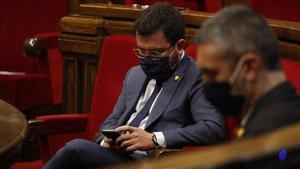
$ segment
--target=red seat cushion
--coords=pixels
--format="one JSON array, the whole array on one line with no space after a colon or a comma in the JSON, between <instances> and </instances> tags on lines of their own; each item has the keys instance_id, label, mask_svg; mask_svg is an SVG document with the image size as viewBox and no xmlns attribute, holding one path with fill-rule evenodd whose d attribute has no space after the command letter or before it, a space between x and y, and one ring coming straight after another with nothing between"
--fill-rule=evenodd
<instances>
[{"instance_id":1,"label":"red seat cushion","mask_svg":"<svg viewBox=\"0 0 300 169\"><path fill-rule=\"evenodd\" d=\"M39 161L24 162L20 162L16 163L9 168L11 169L41 169L43 165L43 164L42 160L37 160Z\"/></svg>"},{"instance_id":2,"label":"red seat cushion","mask_svg":"<svg viewBox=\"0 0 300 169\"><path fill-rule=\"evenodd\" d=\"M46 105L52 103L51 86L49 76L46 74L36 74L14 75L6 75L0 74L0 98L12 104L22 110L26 110L35 107Z\"/></svg>"}]
</instances>

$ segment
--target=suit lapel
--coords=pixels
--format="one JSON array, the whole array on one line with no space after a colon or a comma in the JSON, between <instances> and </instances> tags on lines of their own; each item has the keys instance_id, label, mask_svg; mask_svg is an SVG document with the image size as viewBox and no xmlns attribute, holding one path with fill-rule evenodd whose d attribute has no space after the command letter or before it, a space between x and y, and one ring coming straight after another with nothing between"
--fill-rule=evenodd
<instances>
[{"instance_id":1,"label":"suit lapel","mask_svg":"<svg viewBox=\"0 0 300 169\"><path fill-rule=\"evenodd\" d=\"M178 68L172 76L172 77L167 80L164 85L161 93L157 99L157 100L150 114L146 125L145 130L154 122L161 116L166 109L172 99L173 98L177 88L182 80L184 76L184 72L188 64L188 60L187 56L185 56L180 63L179 67Z\"/></svg>"},{"instance_id":2,"label":"suit lapel","mask_svg":"<svg viewBox=\"0 0 300 169\"><path fill-rule=\"evenodd\" d=\"M126 105L126 109L125 111L120 118L119 123L119 125L121 125L125 124L132 112L135 108L137 102L143 89L146 79L146 75L144 74L142 70L137 72L139 73L136 75L134 75L135 77L136 78L129 83L132 84L125 89L129 90L125 93L128 93L126 98L125 98L128 103Z\"/></svg>"}]
</instances>

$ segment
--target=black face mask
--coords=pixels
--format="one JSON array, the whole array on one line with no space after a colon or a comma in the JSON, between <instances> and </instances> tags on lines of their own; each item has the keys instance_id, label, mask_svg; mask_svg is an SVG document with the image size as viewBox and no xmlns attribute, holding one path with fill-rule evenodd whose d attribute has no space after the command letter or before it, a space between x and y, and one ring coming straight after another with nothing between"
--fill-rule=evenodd
<instances>
[{"instance_id":1,"label":"black face mask","mask_svg":"<svg viewBox=\"0 0 300 169\"><path fill-rule=\"evenodd\" d=\"M173 68L171 67L169 61L170 57L162 57L158 60L154 60L154 59L150 57L146 57L141 59L140 58L140 63L141 67L144 72L148 77L148 78L157 80L158 81L162 82L166 80L171 77L171 76L174 72L176 68L175 67ZM178 60L177 61L178 63Z\"/></svg>"},{"instance_id":2,"label":"black face mask","mask_svg":"<svg viewBox=\"0 0 300 169\"><path fill-rule=\"evenodd\" d=\"M212 83L204 84L204 91L205 95L210 102L217 108L219 109L219 111L225 115L229 115L237 117L239 116L242 110L243 106L245 102L245 97L243 96L237 95L233 95L231 91L231 88L228 82L219 82L217 83Z\"/></svg>"},{"instance_id":3,"label":"black face mask","mask_svg":"<svg viewBox=\"0 0 300 169\"><path fill-rule=\"evenodd\" d=\"M237 63L231 76L228 82L227 81L223 82L217 82L204 84L204 93L206 97L215 107L219 109L219 111L225 115L230 115L235 117L239 117L242 112L246 99L245 96L240 95L236 94L233 94L231 86L236 81L238 77L241 72L243 64L243 59L240 59L238 63Z\"/></svg>"}]
</instances>

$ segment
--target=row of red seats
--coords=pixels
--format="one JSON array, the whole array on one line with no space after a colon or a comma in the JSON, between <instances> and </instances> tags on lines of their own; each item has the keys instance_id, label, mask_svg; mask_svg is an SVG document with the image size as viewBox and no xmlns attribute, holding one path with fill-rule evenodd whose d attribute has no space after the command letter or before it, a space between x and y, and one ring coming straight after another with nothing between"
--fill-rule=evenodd
<instances>
[{"instance_id":1,"label":"row of red seats","mask_svg":"<svg viewBox=\"0 0 300 169\"><path fill-rule=\"evenodd\" d=\"M76 114L54 115L42 116L35 118L38 120L47 121L47 129L48 135L46 135L46 139L41 140L40 150L43 158L38 161L15 164L11 169L35 169L39 168L61 147L68 141L74 138L84 138L92 141L96 132L98 131L99 126L112 111L115 103L121 91L123 80L128 69L133 66L138 64L138 58L132 53L132 49L137 44L134 36L115 35L106 37L102 48L102 52L100 57L99 68L96 77L96 81L94 89L92 108L90 114ZM297 89L300 95L300 82L296 75L300 73L300 63L295 62L283 59L282 63L285 71L289 78ZM236 122L234 118L228 117L227 119L228 135L233 135ZM196 45L189 45L186 50L188 55L195 57L196 51ZM120 50L113 50L117 48Z\"/></svg>"},{"instance_id":2,"label":"row of red seats","mask_svg":"<svg viewBox=\"0 0 300 169\"><path fill-rule=\"evenodd\" d=\"M47 50L47 58L25 58L21 55L22 51L22 44L24 39L37 33L42 32L55 31L59 19L63 16L67 15L67 1L47 1L31 0L30 3L24 0L22 1L0 1L0 14L2 25L0 28L0 34L2 39L0 42L0 98L12 104L21 110L27 110L42 106L54 104L58 105L62 103L62 58L57 46L58 33L50 33L34 36L50 40ZM295 21L300 21L300 16L298 9L300 5L300 1L296 0L277 0L276 3L270 0L260 1L262 0L251 0L251 6L268 17L273 18ZM200 1L205 7L204 11L215 12L222 7L223 0L205 0L201 1L193 0L165 0L172 3L176 6L180 6L194 10L199 10ZM125 0L126 5L135 3L142 4L153 4L157 0Z\"/></svg>"},{"instance_id":3,"label":"row of red seats","mask_svg":"<svg viewBox=\"0 0 300 169\"><path fill-rule=\"evenodd\" d=\"M62 103L62 71L62 57L58 47L58 33L53 31L57 31L57 23L61 17L67 15L68 4L67 0L42 1L38 0L21 0L17 1L0 1L0 21L1 19L0 34L1 38L0 43L0 98L12 104L19 109L23 111L43 106L52 105L57 105ZM23 43L25 39L34 36L46 40L46 49L44 57L25 58L22 54L23 47Z\"/></svg>"}]
</instances>

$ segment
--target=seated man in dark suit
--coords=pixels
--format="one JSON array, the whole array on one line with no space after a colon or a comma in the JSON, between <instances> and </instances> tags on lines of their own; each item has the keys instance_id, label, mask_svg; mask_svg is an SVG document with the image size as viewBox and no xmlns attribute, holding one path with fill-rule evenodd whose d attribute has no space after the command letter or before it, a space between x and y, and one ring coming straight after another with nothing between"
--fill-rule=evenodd
<instances>
[{"instance_id":1,"label":"seated man in dark suit","mask_svg":"<svg viewBox=\"0 0 300 169\"><path fill-rule=\"evenodd\" d=\"M199 44L198 53L198 64L202 71L205 91L207 97L219 110L225 114L232 114L241 117L241 128L237 131L238 137L245 137L252 136L267 132L280 127L300 121L300 100L291 84L287 81L280 64L280 55L276 37L266 21L263 17L248 7L244 6L233 6L224 9L213 18L206 22L197 38Z\"/></svg>"},{"instance_id":2,"label":"seated man in dark suit","mask_svg":"<svg viewBox=\"0 0 300 169\"><path fill-rule=\"evenodd\" d=\"M189 57L185 55L185 24L182 16L179 11L167 3L158 3L145 10L136 22L136 32L137 44L134 52L140 60L140 65L134 67L129 70L124 81L122 92L111 115L106 120L102 125L101 129L114 129L122 134L114 141L101 135L96 143L89 142L84 140L74 140L68 143L46 164L45 169L55 169L62 168L66 169L75 168L84 168L84 169L107 166L119 163L147 159L155 147L179 148L185 146L205 145L218 142L222 140L224 136L224 123L222 115L207 101L204 95L199 72L196 63Z\"/></svg>"}]
</instances>

